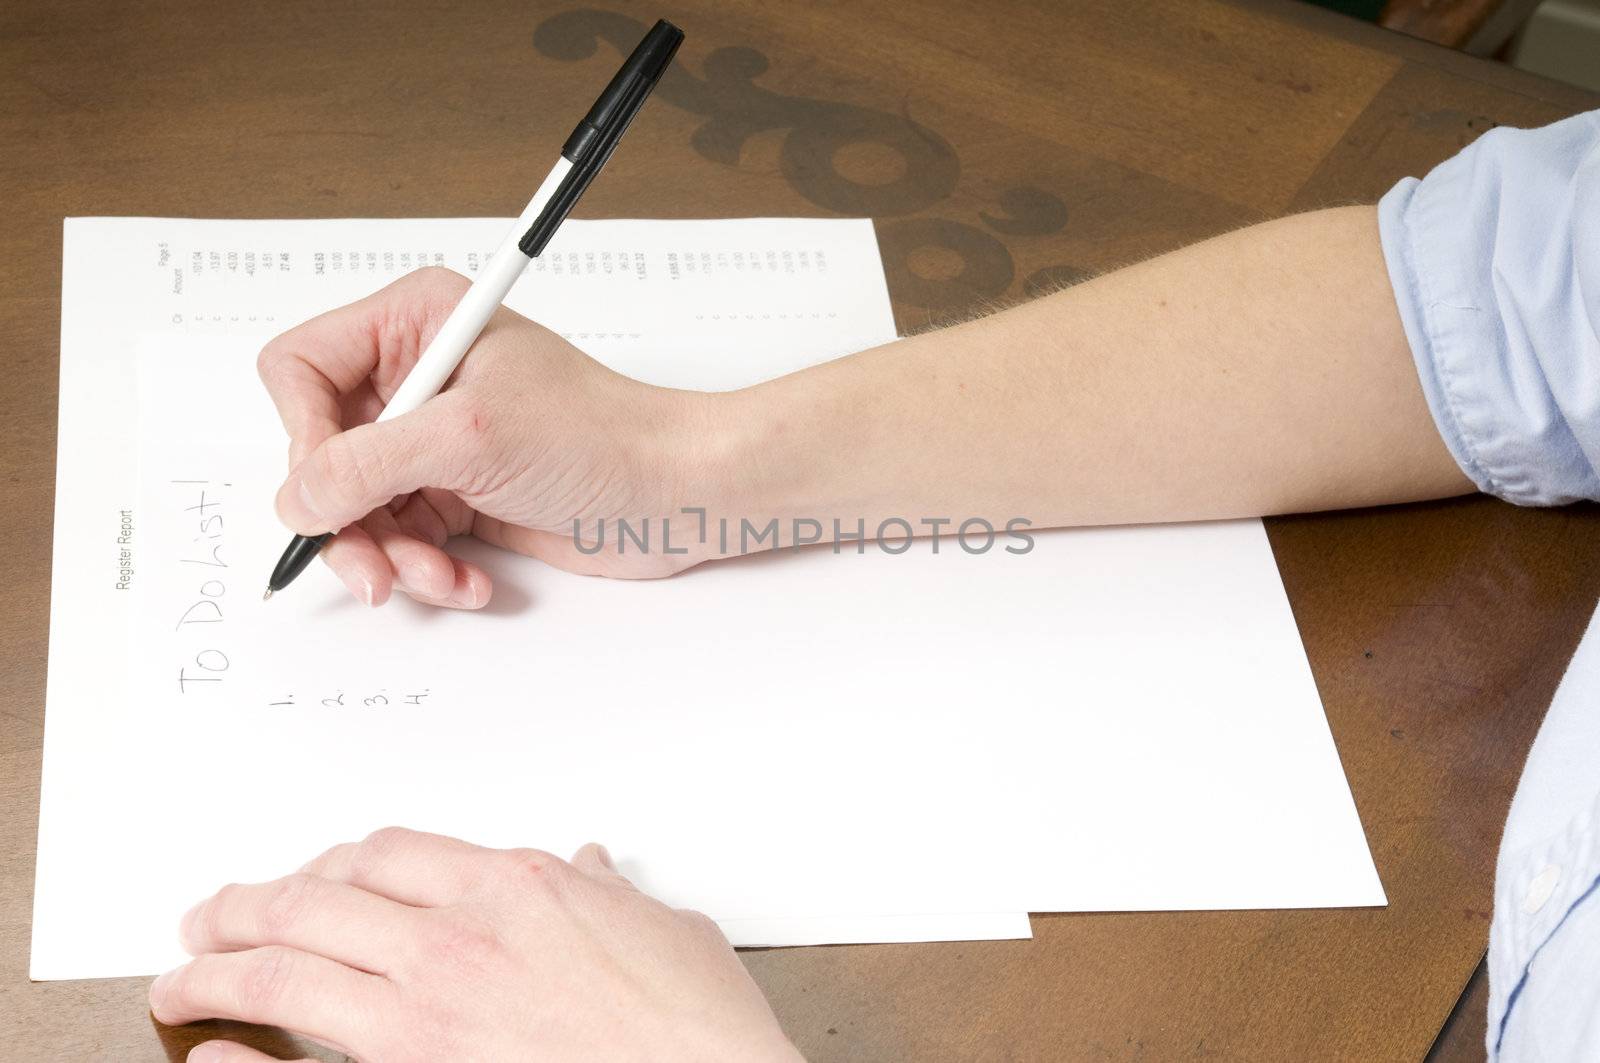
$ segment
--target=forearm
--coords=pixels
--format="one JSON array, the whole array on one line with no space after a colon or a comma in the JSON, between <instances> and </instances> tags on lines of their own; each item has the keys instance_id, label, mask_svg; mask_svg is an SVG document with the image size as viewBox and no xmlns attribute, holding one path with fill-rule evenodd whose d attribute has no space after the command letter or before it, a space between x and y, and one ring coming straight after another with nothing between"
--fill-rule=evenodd
<instances>
[{"instance_id":1,"label":"forearm","mask_svg":"<svg viewBox=\"0 0 1600 1063\"><path fill-rule=\"evenodd\" d=\"M1443 445L1424 401L1385 271L1372 207L1321 211L1256 226L1174 252L981 320L900 341L717 399L716 416L723 433L727 508L755 517L887 519L1027 517L1036 527L1222 518L1375 504L1460 494L1473 489Z\"/></svg>"}]
</instances>

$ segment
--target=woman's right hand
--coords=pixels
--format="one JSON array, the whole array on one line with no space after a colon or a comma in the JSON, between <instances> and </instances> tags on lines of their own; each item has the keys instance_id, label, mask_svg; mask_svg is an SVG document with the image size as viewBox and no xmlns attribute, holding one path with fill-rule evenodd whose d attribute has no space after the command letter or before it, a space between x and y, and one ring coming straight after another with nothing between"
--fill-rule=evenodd
<instances>
[{"instance_id":1,"label":"woman's right hand","mask_svg":"<svg viewBox=\"0 0 1600 1063\"><path fill-rule=\"evenodd\" d=\"M319 316L275 338L261 351L258 368L290 437L288 477L277 495L278 516L297 534L337 533L321 556L361 601L377 606L397 588L426 603L469 609L484 606L492 590L488 573L444 550L449 537L466 534L578 573L638 578L666 576L713 556L680 512L686 506L717 506L704 492L718 481L716 396L655 387L618 375L548 330L504 308L498 310L444 391L409 414L381 423L372 423L469 285L468 279L446 269L430 268L408 275L366 299ZM614 520L650 521L653 529L673 514L673 552L617 549ZM606 548L587 554L573 540L574 524L592 551L600 519L606 521Z\"/></svg>"}]
</instances>

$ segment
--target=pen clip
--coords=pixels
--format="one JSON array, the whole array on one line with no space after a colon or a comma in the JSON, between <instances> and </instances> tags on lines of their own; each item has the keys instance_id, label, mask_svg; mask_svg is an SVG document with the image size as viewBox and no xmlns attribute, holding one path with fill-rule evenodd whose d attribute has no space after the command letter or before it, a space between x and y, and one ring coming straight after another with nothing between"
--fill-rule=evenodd
<instances>
[{"instance_id":1,"label":"pen clip","mask_svg":"<svg viewBox=\"0 0 1600 1063\"><path fill-rule=\"evenodd\" d=\"M590 145L584 161L574 166L558 187L543 211L518 243L519 250L531 259L539 255L592 181L609 159L616 146L651 87L648 83L636 82L626 102L631 105L628 112L619 115L619 120L608 129L600 131Z\"/></svg>"},{"instance_id":2,"label":"pen clip","mask_svg":"<svg viewBox=\"0 0 1600 1063\"><path fill-rule=\"evenodd\" d=\"M518 243L519 250L531 259L539 255L598 172L604 167L622 136L671 61L685 34L668 21L660 19L625 61L583 121L573 130L561 152L573 165L541 213Z\"/></svg>"}]
</instances>

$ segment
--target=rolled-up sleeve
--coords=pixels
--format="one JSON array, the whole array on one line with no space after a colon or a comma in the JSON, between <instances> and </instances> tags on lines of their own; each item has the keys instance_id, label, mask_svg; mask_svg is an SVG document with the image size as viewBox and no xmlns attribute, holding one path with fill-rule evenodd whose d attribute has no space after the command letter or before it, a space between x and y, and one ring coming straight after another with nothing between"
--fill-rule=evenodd
<instances>
[{"instance_id":1,"label":"rolled-up sleeve","mask_svg":"<svg viewBox=\"0 0 1600 1063\"><path fill-rule=\"evenodd\" d=\"M1398 307L1428 404L1444 441L1465 473L1484 491L1523 505L1551 505L1600 496L1600 249L1600 112L1589 112L1537 130L1495 129L1421 179L1407 178L1395 186L1378 204L1381 241Z\"/></svg>"}]
</instances>

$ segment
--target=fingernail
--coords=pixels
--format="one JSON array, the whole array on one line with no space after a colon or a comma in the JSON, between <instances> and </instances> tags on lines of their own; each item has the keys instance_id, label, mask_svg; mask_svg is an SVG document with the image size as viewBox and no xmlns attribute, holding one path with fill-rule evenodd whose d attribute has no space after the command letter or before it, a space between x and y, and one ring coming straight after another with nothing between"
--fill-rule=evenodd
<instances>
[{"instance_id":1,"label":"fingernail","mask_svg":"<svg viewBox=\"0 0 1600 1063\"><path fill-rule=\"evenodd\" d=\"M302 504L309 513L320 521L325 519L320 507L313 499L305 482L302 478L297 484L297 496Z\"/></svg>"},{"instance_id":2,"label":"fingernail","mask_svg":"<svg viewBox=\"0 0 1600 1063\"><path fill-rule=\"evenodd\" d=\"M222 1044L217 1042L205 1042L194 1047L187 1056L186 1063L218 1063L225 1058L226 1050Z\"/></svg>"},{"instance_id":3,"label":"fingernail","mask_svg":"<svg viewBox=\"0 0 1600 1063\"><path fill-rule=\"evenodd\" d=\"M180 968L176 968L157 977L151 985L149 992L149 1004L151 1012L158 1012L164 1003L167 992L174 977Z\"/></svg>"},{"instance_id":4,"label":"fingernail","mask_svg":"<svg viewBox=\"0 0 1600 1063\"><path fill-rule=\"evenodd\" d=\"M596 855L600 863L609 870L616 871L616 866L608 850L603 844L595 843L595 849Z\"/></svg>"},{"instance_id":5,"label":"fingernail","mask_svg":"<svg viewBox=\"0 0 1600 1063\"><path fill-rule=\"evenodd\" d=\"M473 585L469 582L453 588L449 596L449 600L452 604L465 608L476 608L479 604L478 595Z\"/></svg>"},{"instance_id":6,"label":"fingernail","mask_svg":"<svg viewBox=\"0 0 1600 1063\"><path fill-rule=\"evenodd\" d=\"M417 593L426 594L425 584L427 577L427 568L421 564L412 563L403 565L400 571L403 582L408 589Z\"/></svg>"},{"instance_id":7,"label":"fingernail","mask_svg":"<svg viewBox=\"0 0 1600 1063\"><path fill-rule=\"evenodd\" d=\"M341 578L347 587L355 597L369 607L373 605L374 593L374 587L370 580L357 573L346 573Z\"/></svg>"}]
</instances>

